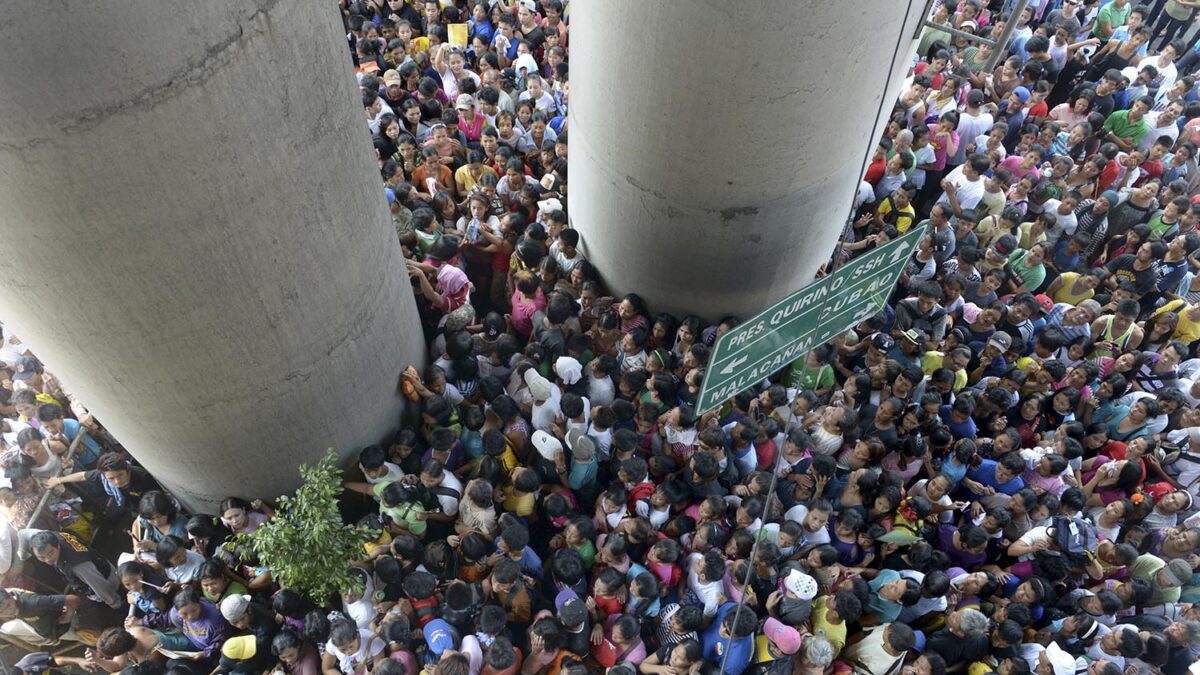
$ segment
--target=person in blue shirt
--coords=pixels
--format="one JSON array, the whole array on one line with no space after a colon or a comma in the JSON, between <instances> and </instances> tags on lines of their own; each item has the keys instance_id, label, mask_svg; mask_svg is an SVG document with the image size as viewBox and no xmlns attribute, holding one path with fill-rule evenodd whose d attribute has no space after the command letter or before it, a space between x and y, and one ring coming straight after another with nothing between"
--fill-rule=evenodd
<instances>
[{"instance_id":1,"label":"person in blue shirt","mask_svg":"<svg viewBox=\"0 0 1200 675\"><path fill-rule=\"evenodd\" d=\"M902 333L895 342L893 349L888 352L888 357L897 361L903 366L907 367L914 366L920 368L924 351L923 346L930 336L923 330L918 328L910 328Z\"/></svg>"},{"instance_id":2,"label":"person in blue shirt","mask_svg":"<svg viewBox=\"0 0 1200 675\"><path fill-rule=\"evenodd\" d=\"M720 606L713 621L702 635L703 658L718 669L725 664L724 675L741 675L748 666L754 651L754 634L757 627L757 615L751 608L746 607L740 612L736 611L737 603L727 602ZM728 650L728 662L724 661Z\"/></svg>"},{"instance_id":3,"label":"person in blue shirt","mask_svg":"<svg viewBox=\"0 0 1200 675\"><path fill-rule=\"evenodd\" d=\"M498 551L492 558L507 557L518 563L522 572L538 580L543 579L543 563L540 557L529 545L529 530L522 524L513 524L505 527L495 541Z\"/></svg>"},{"instance_id":4,"label":"person in blue shirt","mask_svg":"<svg viewBox=\"0 0 1200 675\"><path fill-rule=\"evenodd\" d=\"M1055 269L1061 271L1074 271L1080 263L1082 252L1087 247L1088 236L1084 233L1078 233L1071 237L1061 237L1054 246L1051 262Z\"/></svg>"},{"instance_id":5,"label":"person in blue shirt","mask_svg":"<svg viewBox=\"0 0 1200 675\"><path fill-rule=\"evenodd\" d=\"M516 19L513 15L505 13L501 17L493 35L494 48L499 52L503 50L504 58L501 62L501 66L506 66L516 59L518 51L518 41L515 36Z\"/></svg>"},{"instance_id":6,"label":"person in blue shirt","mask_svg":"<svg viewBox=\"0 0 1200 675\"><path fill-rule=\"evenodd\" d=\"M996 331L990 336L986 343L980 342L970 342L971 349L980 356L973 361L969 376L969 380L973 383L987 377L999 377L1007 373L1009 367L1004 355L1011 349L1012 337L1008 333Z\"/></svg>"},{"instance_id":7,"label":"person in blue shirt","mask_svg":"<svg viewBox=\"0 0 1200 675\"><path fill-rule=\"evenodd\" d=\"M495 28L490 19L486 3L476 3L472 11L472 16L468 23L469 36L472 38L479 37L482 39L484 44L491 44L495 33Z\"/></svg>"},{"instance_id":8,"label":"person in blue shirt","mask_svg":"<svg viewBox=\"0 0 1200 675\"><path fill-rule=\"evenodd\" d=\"M968 397L958 397L952 404L942 405L939 409L939 416L949 429L956 440L966 438L975 439L977 428L972 415L975 409L974 400Z\"/></svg>"},{"instance_id":9,"label":"person in blue shirt","mask_svg":"<svg viewBox=\"0 0 1200 675\"><path fill-rule=\"evenodd\" d=\"M1126 18L1126 22L1114 30L1111 40L1115 40L1124 41L1129 39L1137 29L1145 23L1147 8L1139 6L1134 6ZM1137 56L1139 61L1148 55L1149 40L1138 48Z\"/></svg>"},{"instance_id":10,"label":"person in blue shirt","mask_svg":"<svg viewBox=\"0 0 1200 675\"><path fill-rule=\"evenodd\" d=\"M1012 495L1024 487L1024 483L1020 476L1026 465L1017 452L1011 452L1000 457L999 461L986 459L982 460L977 468L968 471L962 485L970 494L971 500L991 496L997 493Z\"/></svg>"},{"instance_id":11,"label":"person in blue shirt","mask_svg":"<svg viewBox=\"0 0 1200 675\"><path fill-rule=\"evenodd\" d=\"M62 407L54 403L47 403L38 407L37 413L38 419L42 424L44 431L50 439L59 436L64 437L69 445L82 432L84 436L77 448L74 459L76 466L92 469L102 453L102 449L98 442L85 432L77 420L64 418Z\"/></svg>"}]
</instances>

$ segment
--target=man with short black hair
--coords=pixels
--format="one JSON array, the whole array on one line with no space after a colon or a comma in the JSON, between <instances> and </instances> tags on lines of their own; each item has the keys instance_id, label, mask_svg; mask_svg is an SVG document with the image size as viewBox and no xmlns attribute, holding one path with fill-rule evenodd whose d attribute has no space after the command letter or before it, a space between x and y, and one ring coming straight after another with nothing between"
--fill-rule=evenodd
<instances>
[{"instance_id":1,"label":"man with short black hair","mask_svg":"<svg viewBox=\"0 0 1200 675\"><path fill-rule=\"evenodd\" d=\"M949 173L941 184L944 194L938 199L937 203L949 205L956 216L965 209L975 209L984 196L985 188L984 174L991 169L991 161L986 154L977 153L970 156L967 162Z\"/></svg>"},{"instance_id":2,"label":"man with short black hair","mask_svg":"<svg viewBox=\"0 0 1200 675\"><path fill-rule=\"evenodd\" d=\"M114 609L124 608L125 601L115 567L102 557L96 554L70 534L40 531L32 534L29 539L28 549L21 554L26 557L31 553L37 560L60 577L69 593L76 594Z\"/></svg>"},{"instance_id":3,"label":"man with short black hair","mask_svg":"<svg viewBox=\"0 0 1200 675\"><path fill-rule=\"evenodd\" d=\"M915 327L923 330L929 338L936 342L941 342L945 335L947 320L947 312L939 303L942 297L941 287L935 282L927 282L917 287L915 297L910 297L897 303L895 307L896 317L892 332L895 339L901 339L905 331Z\"/></svg>"},{"instance_id":4,"label":"man with short black hair","mask_svg":"<svg viewBox=\"0 0 1200 675\"><path fill-rule=\"evenodd\" d=\"M757 616L752 608L728 601L718 609L716 617L702 635L702 643L704 660L716 668L724 667L723 673L731 675L740 675L747 668L754 653L754 634L757 624Z\"/></svg>"},{"instance_id":5,"label":"man with short black hair","mask_svg":"<svg viewBox=\"0 0 1200 675\"><path fill-rule=\"evenodd\" d=\"M898 621L877 626L866 631L862 640L847 648L842 655L843 660L856 664L855 672L864 675L890 675L898 671L908 653L916 646L916 636L912 628Z\"/></svg>"}]
</instances>

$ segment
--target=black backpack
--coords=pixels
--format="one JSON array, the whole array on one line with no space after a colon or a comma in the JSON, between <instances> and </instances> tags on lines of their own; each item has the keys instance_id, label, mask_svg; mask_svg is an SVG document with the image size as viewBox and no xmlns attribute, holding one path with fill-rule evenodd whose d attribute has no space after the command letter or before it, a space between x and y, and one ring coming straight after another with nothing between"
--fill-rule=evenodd
<instances>
[{"instance_id":1,"label":"black backpack","mask_svg":"<svg viewBox=\"0 0 1200 675\"><path fill-rule=\"evenodd\" d=\"M1058 551L1068 559L1072 566L1077 567L1086 566L1090 561L1090 557L1097 545L1098 538L1094 525L1080 517L1072 517L1060 515L1052 519L1051 532L1054 543Z\"/></svg>"}]
</instances>

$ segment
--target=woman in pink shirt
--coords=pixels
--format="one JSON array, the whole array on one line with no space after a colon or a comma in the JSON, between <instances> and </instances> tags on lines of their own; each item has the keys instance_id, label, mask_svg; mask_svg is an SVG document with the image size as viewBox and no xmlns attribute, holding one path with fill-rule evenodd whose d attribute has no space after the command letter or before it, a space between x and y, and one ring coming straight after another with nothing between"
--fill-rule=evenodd
<instances>
[{"instance_id":1,"label":"woman in pink shirt","mask_svg":"<svg viewBox=\"0 0 1200 675\"><path fill-rule=\"evenodd\" d=\"M1044 156L1045 152L1040 146L1034 145L1027 150L1022 156L1010 155L1001 162L1001 166L1008 169L1016 181L1029 176L1035 181L1039 178L1038 167Z\"/></svg>"},{"instance_id":2,"label":"woman in pink shirt","mask_svg":"<svg viewBox=\"0 0 1200 675\"><path fill-rule=\"evenodd\" d=\"M511 298L511 323L514 330L524 337L528 338L532 331L532 322L534 314L546 308L546 299L536 278L526 270L515 274L515 290Z\"/></svg>"},{"instance_id":3,"label":"woman in pink shirt","mask_svg":"<svg viewBox=\"0 0 1200 675\"><path fill-rule=\"evenodd\" d=\"M476 144L480 141L483 127L485 123L483 116L477 112L475 102L472 96L468 94L460 94L457 98L455 107L458 114L458 127L469 144Z\"/></svg>"},{"instance_id":4,"label":"woman in pink shirt","mask_svg":"<svg viewBox=\"0 0 1200 675\"><path fill-rule=\"evenodd\" d=\"M959 137L956 128L958 121L958 115L954 110L945 113L939 118L930 138L930 143L934 150L935 155L931 175L936 175L940 181L941 174L945 169L947 156L956 152L959 142Z\"/></svg>"}]
</instances>

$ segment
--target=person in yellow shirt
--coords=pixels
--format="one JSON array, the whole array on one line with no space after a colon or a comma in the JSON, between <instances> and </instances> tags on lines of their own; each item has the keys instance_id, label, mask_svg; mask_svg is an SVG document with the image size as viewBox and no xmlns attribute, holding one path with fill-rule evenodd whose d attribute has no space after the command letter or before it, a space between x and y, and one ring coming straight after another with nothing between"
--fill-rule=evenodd
<instances>
[{"instance_id":1,"label":"person in yellow shirt","mask_svg":"<svg viewBox=\"0 0 1200 675\"><path fill-rule=\"evenodd\" d=\"M485 163L485 157L482 151L472 150L467 153L467 163L456 170L454 174L454 180L460 195L464 195L464 201L470 196L484 175L490 174L496 176L495 171Z\"/></svg>"},{"instance_id":2,"label":"person in yellow shirt","mask_svg":"<svg viewBox=\"0 0 1200 675\"><path fill-rule=\"evenodd\" d=\"M1046 230L1052 228L1055 222L1055 214L1051 213L1038 214L1034 220L1021 223L1019 227L1019 236L1018 241L1020 248L1030 249L1034 244L1047 241Z\"/></svg>"},{"instance_id":3,"label":"person in yellow shirt","mask_svg":"<svg viewBox=\"0 0 1200 675\"><path fill-rule=\"evenodd\" d=\"M916 186L910 181L906 181L890 195L882 199L876 211L875 220L876 227L881 228L887 225L894 225L901 234L907 231L914 223L916 214L911 202L916 193Z\"/></svg>"},{"instance_id":4,"label":"person in yellow shirt","mask_svg":"<svg viewBox=\"0 0 1200 675\"><path fill-rule=\"evenodd\" d=\"M971 358L971 352L969 347L959 345L953 348L947 353L932 351L925 352L921 360L921 366L926 375L930 376L937 370L944 367L952 371L955 377L952 389L956 393L968 384L968 376L965 369Z\"/></svg>"},{"instance_id":5,"label":"person in yellow shirt","mask_svg":"<svg viewBox=\"0 0 1200 675\"><path fill-rule=\"evenodd\" d=\"M499 465L505 477L510 476L520 463L508 438L502 433L495 429L484 432L483 439L484 454L495 459Z\"/></svg>"},{"instance_id":6,"label":"person in yellow shirt","mask_svg":"<svg viewBox=\"0 0 1200 675\"><path fill-rule=\"evenodd\" d=\"M976 230L980 248L989 246L1006 234L1012 234L1018 230L1023 215L1018 208L1010 206L1004 209L1000 215L991 215L980 218ZM1014 235L1013 239L1014 247L1019 243Z\"/></svg>"},{"instance_id":7,"label":"person in yellow shirt","mask_svg":"<svg viewBox=\"0 0 1200 675\"><path fill-rule=\"evenodd\" d=\"M1093 268L1082 273L1076 272L1063 272L1051 283L1045 292L1057 303L1064 303L1075 305L1093 297L1104 276L1103 271Z\"/></svg>"},{"instance_id":8,"label":"person in yellow shirt","mask_svg":"<svg viewBox=\"0 0 1200 675\"><path fill-rule=\"evenodd\" d=\"M521 468L514 472L511 484L503 487L503 510L523 518L532 518L536 508L536 493L540 484L537 472L527 468Z\"/></svg>"},{"instance_id":9,"label":"person in yellow shirt","mask_svg":"<svg viewBox=\"0 0 1200 675\"><path fill-rule=\"evenodd\" d=\"M1168 312L1177 312L1178 320L1173 337L1189 345L1194 342L1200 340L1200 304L1188 304L1183 300L1174 300L1155 311L1154 316Z\"/></svg>"},{"instance_id":10,"label":"person in yellow shirt","mask_svg":"<svg viewBox=\"0 0 1200 675\"><path fill-rule=\"evenodd\" d=\"M833 648L835 657L840 654L846 643L848 625L858 620L862 613L862 602L849 590L838 592L835 596L826 595L820 596L813 601L811 613L811 622L814 634L823 635Z\"/></svg>"}]
</instances>

